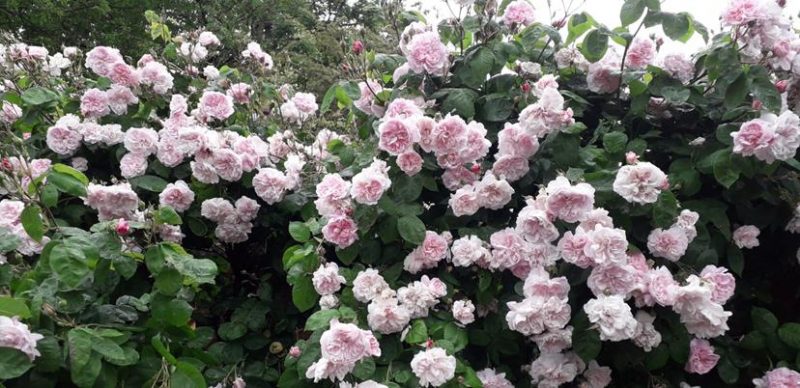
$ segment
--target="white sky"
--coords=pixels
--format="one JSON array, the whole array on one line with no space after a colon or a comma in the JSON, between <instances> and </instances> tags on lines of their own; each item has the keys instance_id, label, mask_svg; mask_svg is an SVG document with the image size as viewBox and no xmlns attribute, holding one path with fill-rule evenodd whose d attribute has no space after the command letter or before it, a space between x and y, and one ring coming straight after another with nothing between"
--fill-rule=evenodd
<instances>
[{"instance_id":1,"label":"white sky","mask_svg":"<svg viewBox=\"0 0 800 388\"><path fill-rule=\"evenodd\" d=\"M689 12L698 21L706 26L710 31L716 32L720 30L719 16L730 0L662 0L662 10L668 12ZM619 13L624 0L573 0L573 9L587 12L600 22L611 28L620 26ZM562 4L569 4L571 0L549 0L552 6L552 11L548 6L548 0L528 0L535 8L537 21L549 23L552 19L551 15L554 11L559 18L564 13ZM446 4L446 0L419 0L424 10L428 11L428 21L431 25L438 20L451 15ZM691 51L696 51L705 44L698 34L694 35L685 45L679 42L673 43L666 39L665 49L683 49ZM784 15L795 17L800 11L800 0L788 0ZM663 36L659 26L645 31ZM452 9L457 12L458 8L454 0L449 0ZM576 6L582 4L581 8Z\"/></svg>"}]
</instances>

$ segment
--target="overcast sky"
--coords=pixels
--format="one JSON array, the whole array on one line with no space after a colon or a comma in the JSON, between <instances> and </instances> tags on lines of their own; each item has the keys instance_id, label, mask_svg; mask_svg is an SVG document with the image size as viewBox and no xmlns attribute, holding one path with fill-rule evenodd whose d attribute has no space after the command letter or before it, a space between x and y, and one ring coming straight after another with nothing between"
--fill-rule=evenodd
<instances>
[{"instance_id":1,"label":"overcast sky","mask_svg":"<svg viewBox=\"0 0 800 388\"><path fill-rule=\"evenodd\" d=\"M702 23L710 30L716 32L720 30L719 16L729 0L663 0L661 9L668 12L678 12L685 11L691 13L695 19ZM625 0L572 0L575 8L588 12L597 20L611 28L620 25L619 12ZM562 0L549 0L554 9L548 10L547 0L529 0L536 10L537 20L543 22L551 22L551 12L556 12L559 16L563 14ZM423 8L430 11L429 22L450 16L445 0L420 0ZM705 43L696 33L691 40L684 45L680 43L671 44L665 48L681 49L683 45L688 51L695 51ZM796 16L800 10L800 0L788 0L785 11L787 15ZM654 27L649 31L663 36L660 27ZM563 4L569 4L570 0L563 0ZM456 1L450 0L451 6ZM584 4L579 8L574 5Z\"/></svg>"}]
</instances>

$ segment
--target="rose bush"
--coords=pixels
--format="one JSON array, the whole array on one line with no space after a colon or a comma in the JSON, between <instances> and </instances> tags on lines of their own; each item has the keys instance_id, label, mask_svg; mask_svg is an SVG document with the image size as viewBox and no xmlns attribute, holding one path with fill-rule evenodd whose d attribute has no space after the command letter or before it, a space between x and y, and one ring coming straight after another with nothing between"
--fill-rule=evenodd
<instances>
[{"instance_id":1,"label":"rose bush","mask_svg":"<svg viewBox=\"0 0 800 388\"><path fill-rule=\"evenodd\" d=\"M320 99L281 84L271 56L253 41L230 66L216 68L204 62L222 43L209 31L192 31L172 38L163 50L133 60L112 47L98 46L83 54L69 47L53 55L45 48L16 43L2 46L2 198L0 202L0 376L11 386L281 386L397 387L430 386L507 387L578 385L587 387L752 384L761 387L797 386L800 331L794 299L798 249L790 234L800 231L798 171L800 42L777 0L732 0L721 17L726 28L714 37L687 13L664 12L656 0L625 0L618 27L604 26L585 13L566 8L551 21L525 0L457 2L461 12L432 26L416 13L417 21L405 21L397 53L377 53L356 42L347 66L359 79L339 81ZM709 44L694 54L663 49L664 38L683 43L697 33ZM157 15L150 15L153 30L165 35Z\"/></svg>"}]
</instances>

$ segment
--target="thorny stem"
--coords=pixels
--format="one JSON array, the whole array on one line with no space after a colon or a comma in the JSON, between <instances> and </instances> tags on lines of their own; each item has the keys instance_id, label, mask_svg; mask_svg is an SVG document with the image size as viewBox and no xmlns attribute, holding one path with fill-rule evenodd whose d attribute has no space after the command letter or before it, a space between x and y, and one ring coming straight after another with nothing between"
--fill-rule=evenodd
<instances>
[{"instance_id":1,"label":"thorny stem","mask_svg":"<svg viewBox=\"0 0 800 388\"><path fill-rule=\"evenodd\" d=\"M626 42L621 61L620 70L620 80L619 85L616 92L616 98L619 99L621 93L622 85L622 80L624 72L625 66L625 62L629 48L637 34L639 33L644 24L644 18L639 24L639 25L632 35L630 41Z\"/></svg>"}]
</instances>

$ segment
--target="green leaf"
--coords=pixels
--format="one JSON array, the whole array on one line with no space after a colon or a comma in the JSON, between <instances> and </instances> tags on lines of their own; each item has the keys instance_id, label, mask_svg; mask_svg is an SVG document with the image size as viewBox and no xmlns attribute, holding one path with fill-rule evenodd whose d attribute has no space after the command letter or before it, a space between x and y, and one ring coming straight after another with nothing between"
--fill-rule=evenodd
<instances>
[{"instance_id":1,"label":"green leaf","mask_svg":"<svg viewBox=\"0 0 800 388\"><path fill-rule=\"evenodd\" d=\"M173 225L182 225L182 220L180 216L172 207L168 206L161 206L157 212L157 217L158 221L164 224Z\"/></svg>"},{"instance_id":2,"label":"green leaf","mask_svg":"<svg viewBox=\"0 0 800 388\"><path fill-rule=\"evenodd\" d=\"M21 222L26 233L34 240L40 243L44 235L44 225L41 216L41 210L38 205L30 204L26 206L21 215Z\"/></svg>"},{"instance_id":3,"label":"green leaf","mask_svg":"<svg viewBox=\"0 0 800 388\"><path fill-rule=\"evenodd\" d=\"M85 185L89 185L89 180L86 175L79 171L69 166L60 163L56 163L50 168L54 171L59 173L68 175L76 179Z\"/></svg>"},{"instance_id":4,"label":"green leaf","mask_svg":"<svg viewBox=\"0 0 800 388\"><path fill-rule=\"evenodd\" d=\"M445 93L446 96L442 103L441 109L443 114L450 113L455 113L467 120L475 115L475 101L479 95L475 92L468 89L444 89L441 91Z\"/></svg>"},{"instance_id":5,"label":"green leaf","mask_svg":"<svg viewBox=\"0 0 800 388\"><path fill-rule=\"evenodd\" d=\"M172 373L170 381L172 387L179 387L206 388L207 386L205 379L199 369L194 365L190 363L182 361L178 361L175 366L175 371Z\"/></svg>"},{"instance_id":6,"label":"green leaf","mask_svg":"<svg viewBox=\"0 0 800 388\"><path fill-rule=\"evenodd\" d=\"M294 221L289 224L289 233L292 238L296 241L301 242L307 242L310 238L311 235L310 230L304 223Z\"/></svg>"},{"instance_id":7,"label":"green leaf","mask_svg":"<svg viewBox=\"0 0 800 388\"><path fill-rule=\"evenodd\" d=\"M85 252L79 247L74 244L58 243L51 250L49 256L49 263L54 275L57 279L68 287L73 289L76 288L86 280L91 278L92 272L88 265L88 261Z\"/></svg>"},{"instance_id":8,"label":"green leaf","mask_svg":"<svg viewBox=\"0 0 800 388\"><path fill-rule=\"evenodd\" d=\"M769 310L762 308L758 307L754 307L751 311L751 317L753 324L754 328L765 334L774 334L778 327L778 321L774 314L772 314Z\"/></svg>"},{"instance_id":9,"label":"green leaf","mask_svg":"<svg viewBox=\"0 0 800 388\"><path fill-rule=\"evenodd\" d=\"M588 33L580 46L581 53L591 62L596 62L603 58L608 48L608 34L596 28Z\"/></svg>"},{"instance_id":10,"label":"green leaf","mask_svg":"<svg viewBox=\"0 0 800 388\"><path fill-rule=\"evenodd\" d=\"M601 341L599 337L599 333L593 329L584 329L574 334L573 341L573 350L586 362L596 359L599 354L602 347Z\"/></svg>"},{"instance_id":11,"label":"green leaf","mask_svg":"<svg viewBox=\"0 0 800 388\"><path fill-rule=\"evenodd\" d=\"M567 23L568 35L565 44L570 44L576 40L590 29L595 25L593 18L585 12L580 12L582 13L577 13L571 16Z\"/></svg>"},{"instance_id":12,"label":"green leaf","mask_svg":"<svg viewBox=\"0 0 800 388\"><path fill-rule=\"evenodd\" d=\"M91 353L86 363L82 364L72 364L70 369L72 382L80 388L88 388L93 386L97 380L102 368L102 363L101 356L97 353Z\"/></svg>"},{"instance_id":13,"label":"green leaf","mask_svg":"<svg viewBox=\"0 0 800 388\"><path fill-rule=\"evenodd\" d=\"M764 108L777 114L781 111L782 105L781 97L771 80L769 71L765 67L758 65L760 66L752 66L747 74L751 77L751 91L754 97L762 102Z\"/></svg>"},{"instance_id":14,"label":"green leaf","mask_svg":"<svg viewBox=\"0 0 800 388\"><path fill-rule=\"evenodd\" d=\"M0 227L0 253L6 253L17 249L17 248L21 242L20 238L15 234L11 232L12 231L5 227Z\"/></svg>"},{"instance_id":15,"label":"green leaf","mask_svg":"<svg viewBox=\"0 0 800 388\"><path fill-rule=\"evenodd\" d=\"M185 326L191 317L192 311L192 307L185 300L177 299L170 299L165 296L159 296L151 301L152 316L169 324L176 327L181 327Z\"/></svg>"},{"instance_id":16,"label":"green leaf","mask_svg":"<svg viewBox=\"0 0 800 388\"><path fill-rule=\"evenodd\" d=\"M144 189L153 192L160 193L167 186L168 182L158 176L148 175L141 176L129 179L132 186Z\"/></svg>"},{"instance_id":17,"label":"green leaf","mask_svg":"<svg viewBox=\"0 0 800 388\"><path fill-rule=\"evenodd\" d=\"M27 372L33 365L27 355L21 351L14 348L0 347L0 380L6 380L16 378Z\"/></svg>"},{"instance_id":18,"label":"green leaf","mask_svg":"<svg viewBox=\"0 0 800 388\"><path fill-rule=\"evenodd\" d=\"M182 274L175 269L171 268L166 268L159 272L156 276L154 284L154 289L161 293L161 294L171 296L176 294L182 288Z\"/></svg>"},{"instance_id":19,"label":"green leaf","mask_svg":"<svg viewBox=\"0 0 800 388\"><path fill-rule=\"evenodd\" d=\"M59 95L51 90L41 87L33 87L24 91L21 96L23 102L28 105L33 106L37 106L47 104L51 102L57 101L59 99Z\"/></svg>"},{"instance_id":20,"label":"green leaf","mask_svg":"<svg viewBox=\"0 0 800 388\"><path fill-rule=\"evenodd\" d=\"M731 109L739 106L744 102L749 90L749 79L745 73L741 73L728 87L725 92L725 98L724 103L726 108Z\"/></svg>"},{"instance_id":21,"label":"green leaf","mask_svg":"<svg viewBox=\"0 0 800 388\"><path fill-rule=\"evenodd\" d=\"M404 174L395 179L392 186L392 190L395 195L395 198L400 202L412 203L418 199L421 193L423 188L421 176L418 174L412 177Z\"/></svg>"},{"instance_id":22,"label":"green leaf","mask_svg":"<svg viewBox=\"0 0 800 388\"><path fill-rule=\"evenodd\" d=\"M150 342L152 347L169 363L173 365L177 364L177 359L172 355L163 342L159 333L151 338Z\"/></svg>"},{"instance_id":23,"label":"green leaf","mask_svg":"<svg viewBox=\"0 0 800 388\"><path fill-rule=\"evenodd\" d=\"M626 0L621 9L620 14L620 19L623 27L627 26L633 23L640 18L643 13L645 9L645 4L644 0Z\"/></svg>"},{"instance_id":24,"label":"green leaf","mask_svg":"<svg viewBox=\"0 0 800 388\"><path fill-rule=\"evenodd\" d=\"M454 74L463 84L473 88L479 88L486 80L488 75L495 63L495 56L491 49L482 46L468 53L464 58L462 64L454 69Z\"/></svg>"},{"instance_id":25,"label":"green leaf","mask_svg":"<svg viewBox=\"0 0 800 388\"><path fill-rule=\"evenodd\" d=\"M302 312L308 311L315 306L319 297L313 286L312 279L308 276L302 276L294 283L292 290L292 300L295 306Z\"/></svg>"},{"instance_id":26,"label":"green leaf","mask_svg":"<svg viewBox=\"0 0 800 388\"><path fill-rule=\"evenodd\" d=\"M627 135L622 132L608 132L603 137L603 145L606 150L607 151L612 154L622 153L625 149L628 139Z\"/></svg>"},{"instance_id":27,"label":"green leaf","mask_svg":"<svg viewBox=\"0 0 800 388\"><path fill-rule=\"evenodd\" d=\"M340 312L337 310L332 309L328 310L321 310L314 313L306 319L305 330L308 331L314 331L325 328L329 327L330 322L331 320L340 316Z\"/></svg>"},{"instance_id":28,"label":"green leaf","mask_svg":"<svg viewBox=\"0 0 800 388\"><path fill-rule=\"evenodd\" d=\"M221 324L218 330L218 333L221 339L225 341L233 341L238 339L244 336L247 332L247 327L245 324L237 322L226 322Z\"/></svg>"},{"instance_id":29,"label":"green leaf","mask_svg":"<svg viewBox=\"0 0 800 388\"><path fill-rule=\"evenodd\" d=\"M800 349L800 324L796 323L786 323L779 328L778 333L779 338L785 343L790 346L796 349Z\"/></svg>"},{"instance_id":30,"label":"green leaf","mask_svg":"<svg viewBox=\"0 0 800 388\"><path fill-rule=\"evenodd\" d=\"M88 186L79 179L71 175L63 173L53 170L48 173L48 184L53 184L62 192L78 197L82 197L86 196L86 187Z\"/></svg>"},{"instance_id":31,"label":"green leaf","mask_svg":"<svg viewBox=\"0 0 800 388\"><path fill-rule=\"evenodd\" d=\"M717 159L713 166L713 173L716 180L726 188L730 188L739 178L740 172L735 167L731 160L731 154L727 154L717 158Z\"/></svg>"},{"instance_id":32,"label":"green leaf","mask_svg":"<svg viewBox=\"0 0 800 388\"><path fill-rule=\"evenodd\" d=\"M729 268L737 275L741 276L743 271L744 265L744 260L743 255L740 249L734 245L730 245L728 249L727 254Z\"/></svg>"},{"instance_id":33,"label":"green leaf","mask_svg":"<svg viewBox=\"0 0 800 388\"><path fill-rule=\"evenodd\" d=\"M397 224L397 229L400 235L404 240L414 244L419 245L425 240L426 228L423 222L417 217L412 215L408 215L399 218Z\"/></svg>"},{"instance_id":34,"label":"green leaf","mask_svg":"<svg viewBox=\"0 0 800 388\"><path fill-rule=\"evenodd\" d=\"M462 328L458 327L455 323L449 322L444 329L444 339L452 343L454 348L453 350L456 352L460 351L468 345L469 341L467 331Z\"/></svg>"},{"instance_id":35,"label":"green leaf","mask_svg":"<svg viewBox=\"0 0 800 388\"><path fill-rule=\"evenodd\" d=\"M738 381L739 377L739 369L732 363L728 357L723 357L719 363L716 368L719 375L723 382L727 384L734 384Z\"/></svg>"},{"instance_id":36,"label":"green leaf","mask_svg":"<svg viewBox=\"0 0 800 388\"><path fill-rule=\"evenodd\" d=\"M690 32L691 26L691 17L685 13L671 14L673 13L662 13L661 16L663 30L666 35L673 40L679 40L684 41L686 35Z\"/></svg>"},{"instance_id":37,"label":"green leaf","mask_svg":"<svg viewBox=\"0 0 800 388\"><path fill-rule=\"evenodd\" d=\"M41 198L42 202L46 207L50 208L54 208L58 204L59 194L58 188L52 183L47 183L42 187L41 194Z\"/></svg>"},{"instance_id":38,"label":"green leaf","mask_svg":"<svg viewBox=\"0 0 800 388\"><path fill-rule=\"evenodd\" d=\"M669 350L667 345L662 343L656 348L647 353L645 357L645 366L649 371L661 369L666 365L669 360L670 355Z\"/></svg>"},{"instance_id":39,"label":"green leaf","mask_svg":"<svg viewBox=\"0 0 800 388\"><path fill-rule=\"evenodd\" d=\"M412 344L417 344L425 342L428 338L428 330L424 320L418 319L413 321L411 327L408 332L405 338L405 342Z\"/></svg>"},{"instance_id":40,"label":"green leaf","mask_svg":"<svg viewBox=\"0 0 800 388\"><path fill-rule=\"evenodd\" d=\"M22 319L31 318L31 313L27 305L23 299L16 298L9 296L0 296L0 315L11 317L18 317Z\"/></svg>"}]
</instances>

